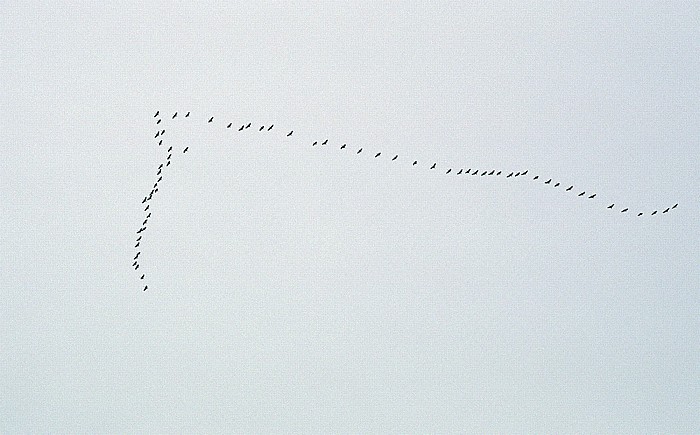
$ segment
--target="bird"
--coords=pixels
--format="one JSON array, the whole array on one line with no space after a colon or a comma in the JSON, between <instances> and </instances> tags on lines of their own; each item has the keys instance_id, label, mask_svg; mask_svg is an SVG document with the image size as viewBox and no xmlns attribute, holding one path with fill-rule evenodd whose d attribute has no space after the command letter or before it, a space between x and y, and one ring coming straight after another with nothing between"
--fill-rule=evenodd
<instances>
[{"instance_id":1,"label":"bird","mask_svg":"<svg viewBox=\"0 0 700 435\"><path fill-rule=\"evenodd\" d=\"M509 178L513 176L513 172L512 172L505 178Z\"/></svg>"},{"instance_id":2,"label":"bird","mask_svg":"<svg viewBox=\"0 0 700 435\"><path fill-rule=\"evenodd\" d=\"M162 162L159 166L159 168L162 168L163 167L163 163Z\"/></svg>"},{"instance_id":3,"label":"bird","mask_svg":"<svg viewBox=\"0 0 700 435\"><path fill-rule=\"evenodd\" d=\"M168 149L168 152L171 152L172 151L172 147L171 145Z\"/></svg>"},{"instance_id":4,"label":"bird","mask_svg":"<svg viewBox=\"0 0 700 435\"><path fill-rule=\"evenodd\" d=\"M231 128L232 124L233 123L229 123L227 126L227 128Z\"/></svg>"},{"instance_id":5,"label":"bird","mask_svg":"<svg viewBox=\"0 0 700 435\"><path fill-rule=\"evenodd\" d=\"M558 181L554 186L555 188L559 186L560 184Z\"/></svg>"},{"instance_id":6,"label":"bird","mask_svg":"<svg viewBox=\"0 0 700 435\"><path fill-rule=\"evenodd\" d=\"M188 147L185 147L184 151L183 149L183 153L186 153L188 149Z\"/></svg>"},{"instance_id":7,"label":"bird","mask_svg":"<svg viewBox=\"0 0 700 435\"><path fill-rule=\"evenodd\" d=\"M398 157L398 155L395 155L392 159L392 161L396 160Z\"/></svg>"},{"instance_id":8,"label":"bird","mask_svg":"<svg viewBox=\"0 0 700 435\"><path fill-rule=\"evenodd\" d=\"M496 170L492 170L488 175L493 175L495 171Z\"/></svg>"},{"instance_id":9,"label":"bird","mask_svg":"<svg viewBox=\"0 0 700 435\"><path fill-rule=\"evenodd\" d=\"M134 266L137 264L137 261L133 261L135 262L131 265Z\"/></svg>"},{"instance_id":10,"label":"bird","mask_svg":"<svg viewBox=\"0 0 700 435\"><path fill-rule=\"evenodd\" d=\"M652 213L652 215L654 215L659 211L656 210L655 209Z\"/></svg>"},{"instance_id":11,"label":"bird","mask_svg":"<svg viewBox=\"0 0 700 435\"><path fill-rule=\"evenodd\" d=\"M148 213L147 218L150 218L151 217L151 213Z\"/></svg>"},{"instance_id":12,"label":"bird","mask_svg":"<svg viewBox=\"0 0 700 435\"><path fill-rule=\"evenodd\" d=\"M533 180L535 180L539 179L539 177L537 174L534 178L533 176Z\"/></svg>"},{"instance_id":13,"label":"bird","mask_svg":"<svg viewBox=\"0 0 700 435\"><path fill-rule=\"evenodd\" d=\"M447 170L446 173L447 174L448 174L453 170L451 168Z\"/></svg>"},{"instance_id":14,"label":"bird","mask_svg":"<svg viewBox=\"0 0 700 435\"><path fill-rule=\"evenodd\" d=\"M142 274L141 278L139 278L143 280L145 276L145 274Z\"/></svg>"},{"instance_id":15,"label":"bird","mask_svg":"<svg viewBox=\"0 0 700 435\"><path fill-rule=\"evenodd\" d=\"M628 208L626 208L622 210L621 213L624 213L628 211Z\"/></svg>"},{"instance_id":16,"label":"bird","mask_svg":"<svg viewBox=\"0 0 700 435\"><path fill-rule=\"evenodd\" d=\"M248 127L249 129L252 123L248 123L245 128L247 129Z\"/></svg>"},{"instance_id":17,"label":"bird","mask_svg":"<svg viewBox=\"0 0 700 435\"><path fill-rule=\"evenodd\" d=\"M326 145L328 143L328 139L326 139L322 144L322 145Z\"/></svg>"},{"instance_id":18,"label":"bird","mask_svg":"<svg viewBox=\"0 0 700 435\"><path fill-rule=\"evenodd\" d=\"M173 154L169 154L167 158L168 159L170 159L172 155Z\"/></svg>"},{"instance_id":19,"label":"bird","mask_svg":"<svg viewBox=\"0 0 700 435\"><path fill-rule=\"evenodd\" d=\"M513 176L516 177L520 176L520 172L518 172Z\"/></svg>"},{"instance_id":20,"label":"bird","mask_svg":"<svg viewBox=\"0 0 700 435\"><path fill-rule=\"evenodd\" d=\"M478 170L474 170L472 173L472 176L474 176L478 175Z\"/></svg>"},{"instance_id":21,"label":"bird","mask_svg":"<svg viewBox=\"0 0 700 435\"><path fill-rule=\"evenodd\" d=\"M162 136L165 132L165 129L161 130L161 134Z\"/></svg>"},{"instance_id":22,"label":"bird","mask_svg":"<svg viewBox=\"0 0 700 435\"><path fill-rule=\"evenodd\" d=\"M172 117L173 120L177 115L177 112L176 111Z\"/></svg>"},{"instance_id":23,"label":"bird","mask_svg":"<svg viewBox=\"0 0 700 435\"><path fill-rule=\"evenodd\" d=\"M496 175L499 176L501 175L502 171L499 170Z\"/></svg>"},{"instance_id":24,"label":"bird","mask_svg":"<svg viewBox=\"0 0 700 435\"><path fill-rule=\"evenodd\" d=\"M138 269L140 265L138 263L135 267L135 270L139 270Z\"/></svg>"},{"instance_id":25,"label":"bird","mask_svg":"<svg viewBox=\"0 0 700 435\"><path fill-rule=\"evenodd\" d=\"M375 157L376 158L380 156L381 154L381 152L380 152L376 154Z\"/></svg>"},{"instance_id":26,"label":"bird","mask_svg":"<svg viewBox=\"0 0 700 435\"><path fill-rule=\"evenodd\" d=\"M154 118L158 116L159 115L159 111L158 110L154 116Z\"/></svg>"},{"instance_id":27,"label":"bird","mask_svg":"<svg viewBox=\"0 0 700 435\"><path fill-rule=\"evenodd\" d=\"M162 140L159 141L159 146L162 145Z\"/></svg>"},{"instance_id":28,"label":"bird","mask_svg":"<svg viewBox=\"0 0 700 435\"><path fill-rule=\"evenodd\" d=\"M565 190L568 191L572 190L573 187L575 187L573 185L571 186L570 187Z\"/></svg>"},{"instance_id":29,"label":"bird","mask_svg":"<svg viewBox=\"0 0 700 435\"><path fill-rule=\"evenodd\" d=\"M661 213L667 213L668 212L670 208L668 208L666 209Z\"/></svg>"},{"instance_id":30,"label":"bird","mask_svg":"<svg viewBox=\"0 0 700 435\"><path fill-rule=\"evenodd\" d=\"M578 195L579 197L584 195L585 193L585 191L582 192Z\"/></svg>"},{"instance_id":31,"label":"bird","mask_svg":"<svg viewBox=\"0 0 700 435\"><path fill-rule=\"evenodd\" d=\"M521 175L523 175L523 176L527 174L529 170L524 171Z\"/></svg>"},{"instance_id":32,"label":"bird","mask_svg":"<svg viewBox=\"0 0 700 435\"><path fill-rule=\"evenodd\" d=\"M291 131L287 134L287 137L291 136L293 134L293 130Z\"/></svg>"},{"instance_id":33,"label":"bird","mask_svg":"<svg viewBox=\"0 0 700 435\"><path fill-rule=\"evenodd\" d=\"M340 148L340 149L344 149L346 146L346 144L343 144Z\"/></svg>"},{"instance_id":34,"label":"bird","mask_svg":"<svg viewBox=\"0 0 700 435\"><path fill-rule=\"evenodd\" d=\"M317 141L316 141L311 145L313 146L317 145Z\"/></svg>"},{"instance_id":35,"label":"bird","mask_svg":"<svg viewBox=\"0 0 700 435\"><path fill-rule=\"evenodd\" d=\"M159 137L160 135L160 131L158 131L155 136L155 138Z\"/></svg>"},{"instance_id":36,"label":"bird","mask_svg":"<svg viewBox=\"0 0 700 435\"><path fill-rule=\"evenodd\" d=\"M189 110L186 115L185 116L185 117L189 117L190 113Z\"/></svg>"},{"instance_id":37,"label":"bird","mask_svg":"<svg viewBox=\"0 0 700 435\"><path fill-rule=\"evenodd\" d=\"M436 163L434 163L431 167L430 169L432 170L433 169L436 167Z\"/></svg>"},{"instance_id":38,"label":"bird","mask_svg":"<svg viewBox=\"0 0 700 435\"><path fill-rule=\"evenodd\" d=\"M264 125L262 125L259 130L259 131L263 131L264 127Z\"/></svg>"},{"instance_id":39,"label":"bird","mask_svg":"<svg viewBox=\"0 0 700 435\"><path fill-rule=\"evenodd\" d=\"M157 181L159 182L162 181L162 176L160 176Z\"/></svg>"},{"instance_id":40,"label":"bird","mask_svg":"<svg viewBox=\"0 0 700 435\"><path fill-rule=\"evenodd\" d=\"M140 241L142 238L142 236L140 236L135 240ZM150 214L149 212L149 216L150 218Z\"/></svg>"},{"instance_id":41,"label":"bird","mask_svg":"<svg viewBox=\"0 0 700 435\"><path fill-rule=\"evenodd\" d=\"M146 285L143 290L144 291L146 291L148 288L148 286Z\"/></svg>"},{"instance_id":42,"label":"bird","mask_svg":"<svg viewBox=\"0 0 700 435\"><path fill-rule=\"evenodd\" d=\"M157 175L161 175L162 171L162 169L159 169L157 173Z\"/></svg>"},{"instance_id":43,"label":"bird","mask_svg":"<svg viewBox=\"0 0 700 435\"><path fill-rule=\"evenodd\" d=\"M166 165L167 166L171 165L170 164L170 161L168 161Z\"/></svg>"},{"instance_id":44,"label":"bird","mask_svg":"<svg viewBox=\"0 0 700 435\"><path fill-rule=\"evenodd\" d=\"M459 175L463 172L463 168L462 170L461 168L457 174L458 175Z\"/></svg>"},{"instance_id":45,"label":"bird","mask_svg":"<svg viewBox=\"0 0 700 435\"><path fill-rule=\"evenodd\" d=\"M141 252L139 252L141 251L137 252L136 256L134 258L135 261L139 256Z\"/></svg>"},{"instance_id":46,"label":"bird","mask_svg":"<svg viewBox=\"0 0 700 435\"><path fill-rule=\"evenodd\" d=\"M140 242L137 242L135 246L135 248L138 248L140 246Z\"/></svg>"},{"instance_id":47,"label":"bird","mask_svg":"<svg viewBox=\"0 0 700 435\"><path fill-rule=\"evenodd\" d=\"M146 225L146 224L148 220L149 219L145 219L142 224L142 225Z\"/></svg>"},{"instance_id":48,"label":"bird","mask_svg":"<svg viewBox=\"0 0 700 435\"><path fill-rule=\"evenodd\" d=\"M238 131L242 131L245 127L243 124L239 129Z\"/></svg>"},{"instance_id":49,"label":"bird","mask_svg":"<svg viewBox=\"0 0 700 435\"><path fill-rule=\"evenodd\" d=\"M160 124L161 123L161 119L158 119L157 122L157 124Z\"/></svg>"},{"instance_id":50,"label":"bird","mask_svg":"<svg viewBox=\"0 0 700 435\"><path fill-rule=\"evenodd\" d=\"M606 208L611 209L614 207L614 203L611 204Z\"/></svg>"},{"instance_id":51,"label":"bird","mask_svg":"<svg viewBox=\"0 0 700 435\"><path fill-rule=\"evenodd\" d=\"M486 175L487 171L483 171L481 175L482 176Z\"/></svg>"},{"instance_id":52,"label":"bird","mask_svg":"<svg viewBox=\"0 0 700 435\"><path fill-rule=\"evenodd\" d=\"M275 124L271 125L270 126L267 130L268 131L270 131L273 127L274 125Z\"/></svg>"},{"instance_id":53,"label":"bird","mask_svg":"<svg viewBox=\"0 0 700 435\"><path fill-rule=\"evenodd\" d=\"M544 183L545 184L550 184L552 180L551 178Z\"/></svg>"},{"instance_id":54,"label":"bird","mask_svg":"<svg viewBox=\"0 0 700 435\"><path fill-rule=\"evenodd\" d=\"M358 155L363 149L364 148L360 148L357 152Z\"/></svg>"},{"instance_id":55,"label":"bird","mask_svg":"<svg viewBox=\"0 0 700 435\"><path fill-rule=\"evenodd\" d=\"M465 174L469 174L471 170L471 168L470 168L466 170Z\"/></svg>"},{"instance_id":56,"label":"bird","mask_svg":"<svg viewBox=\"0 0 700 435\"><path fill-rule=\"evenodd\" d=\"M589 195L589 199L591 199L595 198L596 194L595 193L590 196Z\"/></svg>"},{"instance_id":57,"label":"bird","mask_svg":"<svg viewBox=\"0 0 700 435\"><path fill-rule=\"evenodd\" d=\"M213 116L209 119L208 123L214 122L213 121Z\"/></svg>"},{"instance_id":58,"label":"bird","mask_svg":"<svg viewBox=\"0 0 700 435\"><path fill-rule=\"evenodd\" d=\"M675 204L675 205L671 207L671 209L675 209L678 205L678 203Z\"/></svg>"},{"instance_id":59,"label":"bird","mask_svg":"<svg viewBox=\"0 0 700 435\"><path fill-rule=\"evenodd\" d=\"M417 163L417 161L415 161L414 160L413 165L416 165Z\"/></svg>"},{"instance_id":60,"label":"bird","mask_svg":"<svg viewBox=\"0 0 700 435\"><path fill-rule=\"evenodd\" d=\"M143 199L142 204L146 202L147 201L147 197L144 197L144 201Z\"/></svg>"},{"instance_id":61,"label":"bird","mask_svg":"<svg viewBox=\"0 0 700 435\"><path fill-rule=\"evenodd\" d=\"M155 190L155 193L159 192L158 191L157 187Z\"/></svg>"},{"instance_id":62,"label":"bird","mask_svg":"<svg viewBox=\"0 0 700 435\"><path fill-rule=\"evenodd\" d=\"M144 210L145 211L149 210L150 206L150 203L149 206L148 204Z\"/></svg>"},{"instance_id":63,"label":"bird","mask_svg":"<svg viewBox=\"0 0 700 435\"><path fill-rule=\"evenodd\" d=\"M643 213L641 212L637 215L638 217L643 215Z\"/></svg>"}]
</instances>

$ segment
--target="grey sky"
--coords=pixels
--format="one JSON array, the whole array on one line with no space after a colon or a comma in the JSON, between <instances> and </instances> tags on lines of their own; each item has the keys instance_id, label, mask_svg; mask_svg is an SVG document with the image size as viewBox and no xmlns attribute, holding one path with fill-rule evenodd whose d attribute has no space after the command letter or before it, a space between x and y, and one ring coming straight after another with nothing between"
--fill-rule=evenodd
<instances>
[{"instance_id":1,"label":"grey sky","mask_svg":"<svg viewBox=\"0 0 700 435\"><path fill-rule=\"evenodd\" d=\"M700 271L698 145L700 134L700 2L533 3L395 2L238 3L205 1L189 4L4 2L0 14L0 307L0 432L375 432L700 433ZM155 199L140 251L149 292L131 267L137 230L144 217L141 201L151 188L165 151L154 141L156 109L163 113L164 143L177 151ZM529 171L598 196L591 201L534 180L444 175L448 167ZM269 133L224 128L228 124L276 125ZM438 170L411 167L411 161L437 162ZM604 209L611 202L631 210L627 215ZM679 203L673 212L652 217L648 213ZM328 137L327 148L309 146Z\"/></svg>"}]
</instances>

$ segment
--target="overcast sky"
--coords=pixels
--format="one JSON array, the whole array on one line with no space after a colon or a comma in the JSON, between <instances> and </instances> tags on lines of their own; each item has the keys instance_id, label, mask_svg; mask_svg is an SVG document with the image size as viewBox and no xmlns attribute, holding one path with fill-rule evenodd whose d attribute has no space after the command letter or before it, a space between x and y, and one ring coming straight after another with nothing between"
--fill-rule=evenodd
<instances>
[{"instance_id":1,"label":"overcast sky","mask_svg":"<svg viewBox=\"0 0 700 435\"><path fill-rule=\"evenodd\" d=\"M259 2L124 2L8 2L0 11L0 432L124 433L143 432L315 432L700 433L700 177L700 2L499 3L445 2ZM502 170L501 176L455 175L459 169ZM151 216L136 249L137 232L149 212ZM158 193L142 205L159 176ZM171 164L156 174L173 146ZM527 171L527 176L506 178L507 173Z\"/></svg>"}]
</instances>

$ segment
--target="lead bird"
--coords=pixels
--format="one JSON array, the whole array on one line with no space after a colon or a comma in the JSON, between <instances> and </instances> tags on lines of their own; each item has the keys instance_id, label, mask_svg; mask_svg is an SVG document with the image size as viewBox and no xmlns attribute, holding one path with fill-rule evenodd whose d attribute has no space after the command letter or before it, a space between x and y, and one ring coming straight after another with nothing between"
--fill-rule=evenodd
<instances>
[{"instance_id":1,"label":"lead bird","mask_svg":"<svg viewBox=\"0 0 700 435\"><path fill-rule=\"evenodd\" d=\"M213 116L209 119L208 123L214 122L213 121Z\"/></svg>"},{"instance_id":2,"label":"lead bird","mask_svg":"<svg viewBox=\"0 0 700 435\"><path fill-rule=\"evenodd\" d=\"M185 150L184 148L183 153L186 153L187 152L189 147L185 147Z\"/></svg>"},{"instance_id":3,"label":"lead bird","mask_svg":"<svg viewBox=\"0 0 700 435\"><path fill-rule=\"evenodd\" d=\"M287 137L291 136L293 134L293 130L291 131L287 134Z\"/></svg>"}]
</instances>

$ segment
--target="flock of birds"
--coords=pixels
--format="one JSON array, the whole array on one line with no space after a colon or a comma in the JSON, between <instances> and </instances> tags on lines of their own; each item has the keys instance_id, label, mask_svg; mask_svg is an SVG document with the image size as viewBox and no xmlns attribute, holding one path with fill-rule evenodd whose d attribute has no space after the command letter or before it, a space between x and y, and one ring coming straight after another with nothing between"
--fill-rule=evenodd
<instances>
[{"instance_id":1,"label":"flock of birds","mask_svg":"<svg viewBox=\"0 0 700 435\"><path fill-rule=\"evenodd\" d=\"M150 191L141 202L144 207L145 218L136 232L137 236L135 247L137 251L134 257L132 266L140 275L141 280L145 280L145 274L140 268L139 258L141 254L140 246L147 228L148 221L151 217L150 203L159 190L159 184L163 179L163 172L171 165L173 146L168 146L167 155L157 168L156 180ZM446 169L445 174L479 176L491 176L509 178L527 177L529 170L519 171L511 171L506 175L505 171L493 169L488 170L469 168L450 168ZM564 189L564 185L559 182L555 182L551 177L542 183L557 188L562 187L567 193L572 191L579 196L593 201L596 197L596 193L574 191L574 185L570 185ZM163 138L167 131L159 126L165 117L158 110L154 116L159 127L154 137L159 147L163 146ZM653 210L649 215L665 214L677 208L677 203L664 209ZM322 142L314 141L310 146L328 146L330 142L326 139ZM262 125L257 129L260 132L273 130L274 124L268 126ZM252 123L248 122L241 125L237 130L241 131L251 128ZM531 180L536 181L546 178L535 174ZM437 170L437 163L428 164L430 170ZM621 213L629 213L629 208L618 207ZM605 207L610 210L614 210L617 204L613 203ZM347 149L347 144L344 143L338 147L341 151ZM418 160L413 160L411 166L420 167ZM206 121L209 125L214 123L213 115ZM360 146L354 154L361 154L364 149ZM177 111L169 118L173 120L179 116ZM373 158L378 158L382 157L382 152L377 152ZM392 156L390 161L397 161L399 154ZM182 150L183 155L188 152L189 147L185 146ZM230 122L226 125L226 129L231 129L234 123ZM635 216L640 217L644 216L645 212L637 212ZM290 138L295 131L291 130L285 135ZM190 112L187 112L182 118L190 118ZM148 290L148 285L144 285L143 291Z\"/></svg>"}]
</instances>

